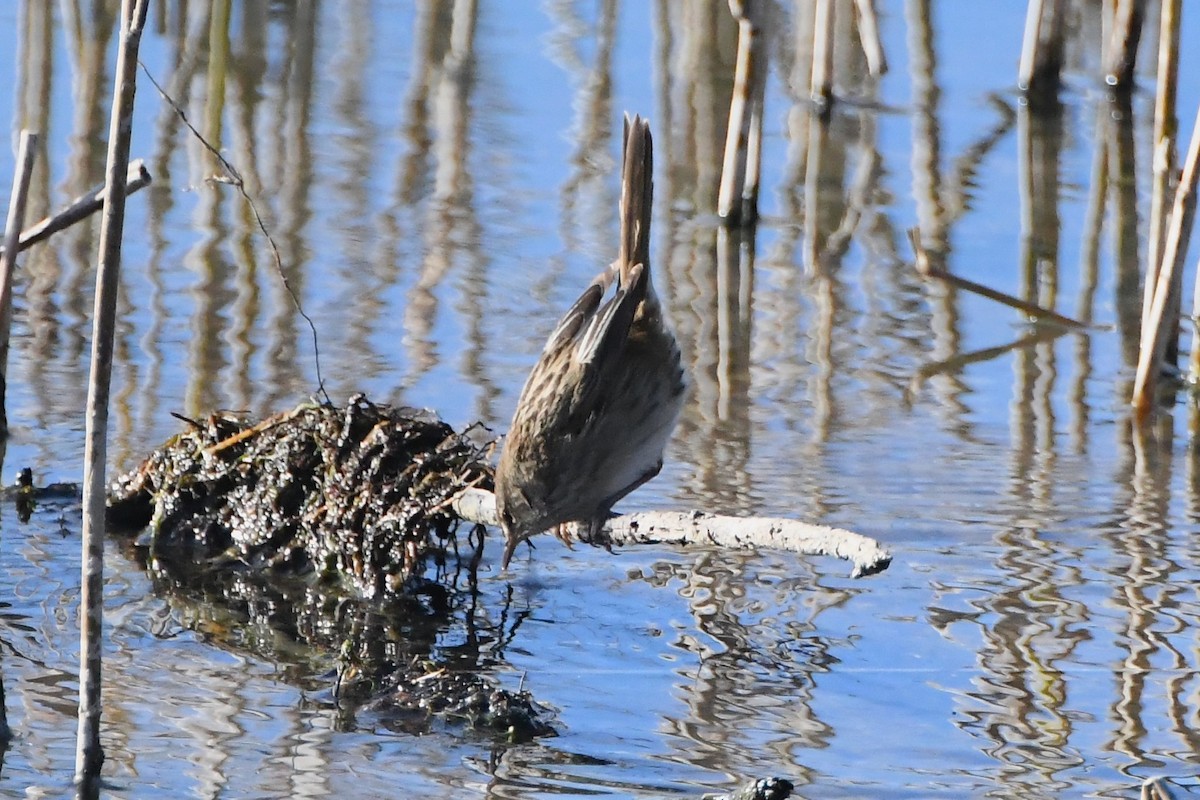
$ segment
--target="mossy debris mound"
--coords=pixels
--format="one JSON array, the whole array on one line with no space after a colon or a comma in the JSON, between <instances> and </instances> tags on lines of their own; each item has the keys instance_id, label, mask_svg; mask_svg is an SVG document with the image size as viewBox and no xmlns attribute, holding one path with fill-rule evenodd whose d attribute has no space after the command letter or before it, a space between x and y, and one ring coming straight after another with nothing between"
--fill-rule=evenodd
<instances>
[{"instance_id":1,"label":"mossy debris mound","mask_svg":"<svg viewBox=\"0 0 1200 800\"><path fill-rule=\"evenodd\" d=\"M470 485L491 489L492 473L486 460L488 444L458 433L430 412L377 405L358 395L344 407L311 403L258 422L239 414L220 412L201 422L187 420L189 428L157 449L136 469L118 478L110 489L109 522L129 530L149 526L150 555L189 560L199 566L315 576L318 581L339 583L358 596L376 598L399 592L410 579L422 573L426 556L450 534L458 521L449 505L456 494Z\"/></svg>"}]
</instances>

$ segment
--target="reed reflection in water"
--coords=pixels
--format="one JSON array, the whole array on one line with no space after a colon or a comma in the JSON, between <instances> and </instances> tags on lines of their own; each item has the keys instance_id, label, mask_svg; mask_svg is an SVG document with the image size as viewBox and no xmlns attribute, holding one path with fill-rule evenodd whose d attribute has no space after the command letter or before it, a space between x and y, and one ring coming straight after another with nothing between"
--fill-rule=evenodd
<instances>
[{"instance_id":1,"label":"reed reflection in water","mask_svg":"<svg viewBox=\"0 0 1200 800\"><path fill-rule=\"evenodd\" d=\"M653 257L694 385L663 474L628 503L795 516L857 529L890 543L898 557L888 574L853 583L834 565L768 554L536 552L536 576L514 586L489 573L468 622L493 631L521 612L500 672L561 711L562 736L527 748L475 741L452 731L419 740L338 715L321 677L321 655L291 652L270 631L182 601L155 599L136 566L115 556L110 613L117 615L106 689L109 768L134 797L166 786L173 794L336 793L493 794L678 793L779 773L822 793L927 796L930 786L1002 797L1120 794L1150 772L1195 772L1198 474L1188 433L1166 413L1146 435L1131 427L1126 409L1138 344L1151 170L1149 95L1111 101L1094 87L1103 55L1101 3L1076 0L1061 103L1030 109L1013 91L1024 9L990 9L985 37L970 3L876 1L889 73L873 77L857 38L853 0L833 0L835 103L825 122L809 106L816 3L761 2L767 75L760 221L755 231L722 226L716 212L738 28L724 0L640 3L307 2L155 2L142 58L179 110L141 83L134 146L156 181L131 201L114 388L114 467L128 467L179 427L171 411L198 417L223 406L267 413L290 407L318 389L312 339L252 213L189 124L236 166L279 250L282 273L316 327L327 391L436 408L451 422L503 426L549 330L589 277L615 255L619 121L625 109L649 115L659 144ZM101 180L117 1L22 2L0 7L8 128L42 131L29 215L39 217ZM22 260L10 386L8 472L29 463L45 480L77 478L97 224L86 221ZM11 721L29 732L7 755L7 780L51 787L68 760L73 667L72 549L53 514L23 525L5 511L0 551L12 583L1 636ZM904 236L914 226L933 266L1084 322L1082 331L1032 322L949 281L919 277ZM1138 82L1153 82L1154 25L1146 27ZM1179 107L1191 113L1200 87L1184 62ZM1189 17L1181 41L1200 40Z\"/></svg>"}]
</instances>

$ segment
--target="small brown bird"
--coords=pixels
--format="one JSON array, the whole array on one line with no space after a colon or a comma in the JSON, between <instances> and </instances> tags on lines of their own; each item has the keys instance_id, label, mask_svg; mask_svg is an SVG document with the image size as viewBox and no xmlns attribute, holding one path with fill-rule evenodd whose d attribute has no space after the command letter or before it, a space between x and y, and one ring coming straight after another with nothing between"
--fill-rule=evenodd
<instances>
[{"instance_id":1,"label":"small brown bird","mask_svg":"<svg viewBox=\"0 0 1200 800\"><path fill-rule=\"evenodd\" d=\"M617 260L593 281L555 327L522 391L494 478L497 509L506 539L502 565L506 569L518 543L554 526L565 542L564 523L575 521L585 525L584 538L596 544L613 505L660 472L664 447L674 428L687 387L679 349L650 280L649 245L653 187L652 140L647 121L626 115L620 209L620 248ZM605 302L605 296L615 280L615 294Z\"/></svg>"}]
</instances>

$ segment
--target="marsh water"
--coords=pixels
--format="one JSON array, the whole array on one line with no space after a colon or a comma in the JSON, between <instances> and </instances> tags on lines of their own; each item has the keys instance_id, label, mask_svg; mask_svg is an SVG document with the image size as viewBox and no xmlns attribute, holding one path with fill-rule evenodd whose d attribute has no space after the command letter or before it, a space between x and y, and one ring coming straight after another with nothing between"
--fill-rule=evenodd
<instances>
[{"instance_id":1,"label":"marsh water","mask_svg":"<svg viewBox=\"0 0 1200 800\"><path fill-rule=\"evenodd\" d=\"M505 428L525 376L558 316L615 252L620 119L627 109L650 117L656 136L655 276L694 382L662 474L621 506L796 517L870 534L895 553L886 573L852 580L846 562L765 551L564 548L549 537L502 574L489 541L471 614L438 632L437 647L453 648L478 620L502 631L486 667L504 687L525 689L551 710L558 735L518 744L445 722L416 734L366 710L346 718L331 696L332 653L307 651L267 625L248 630L210 604L161 592L117 542L107 549L104 704L107 797L690 797L772 774L790 779L801 797L1135 797L1142 779L1163 774L1193 788L1200 758L1200 469L1187 390L1139 435L1129 421L1153 155L1150 141L1157 3L1150 3L1137 92L1122 104L1100 88L1101 3L1073 2L1061 105L1031 113L1014 90L1025 3L918 0L876 2L889 72L874 80L852 35L852 3L837 2L836 103L826 129L814 123L807 100L809 3L770 2L760 224L752 234L723 233L714 215L737 34L725 0L575 2L156 0L141 61L195 127L193 132L140 72L133 146L155 183L129 199L111 407L110 470L128 469L191 418L222 408L269 414L305 401L318 387L313 334L293 302L253 216L199 136L236 165L279 250L283 272L315 328L327 392L434 409L452 424ZM52 797L70 793L76 728L80 507L69 499L44 502L29 519L0 508L0 666L13 738L2 755L0 797ZM36 219L102 180L118 3L113 0L0 2L0 129L42 131L29 215ZM80 481L97 225L94 219L29 252L20 265L9 375L5 483L30 466L39 484ZM993 301L917 275L904 231L915 226L944 269L1083 321L1082 331L1036 323ZM1179 102L1183 142L1200 99L1200 23L1186 6ZM0 186L11 186L13 157L0 158Z\"/></svg>"}]
</instances>

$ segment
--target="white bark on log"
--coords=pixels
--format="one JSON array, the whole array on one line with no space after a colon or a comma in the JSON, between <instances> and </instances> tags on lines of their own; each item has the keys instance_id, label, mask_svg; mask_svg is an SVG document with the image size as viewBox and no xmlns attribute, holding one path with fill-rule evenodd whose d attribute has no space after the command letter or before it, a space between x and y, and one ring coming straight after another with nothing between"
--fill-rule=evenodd
<instances>
[{"instance_id":1,"label":"white bark on log","mask_svg":"<svg viewBox=\"0 0 1200 800\"><path fill-rule=\"evenodd\" d=\"M804 555L826 555L848 560L853 564L852 577L861 577L883 571L891 563L891 553L874 539L846 530L783 518L735 517L717 515L696 511L665 512L655 511L620 515L610 519L605 529L614 545L636 544L711 545L729 549L755 549L762 548L784 550ZM453 502L454 510L463 520L497 527L494 495L486 490L468 489Z\"/></svg>"}]
</instances>

